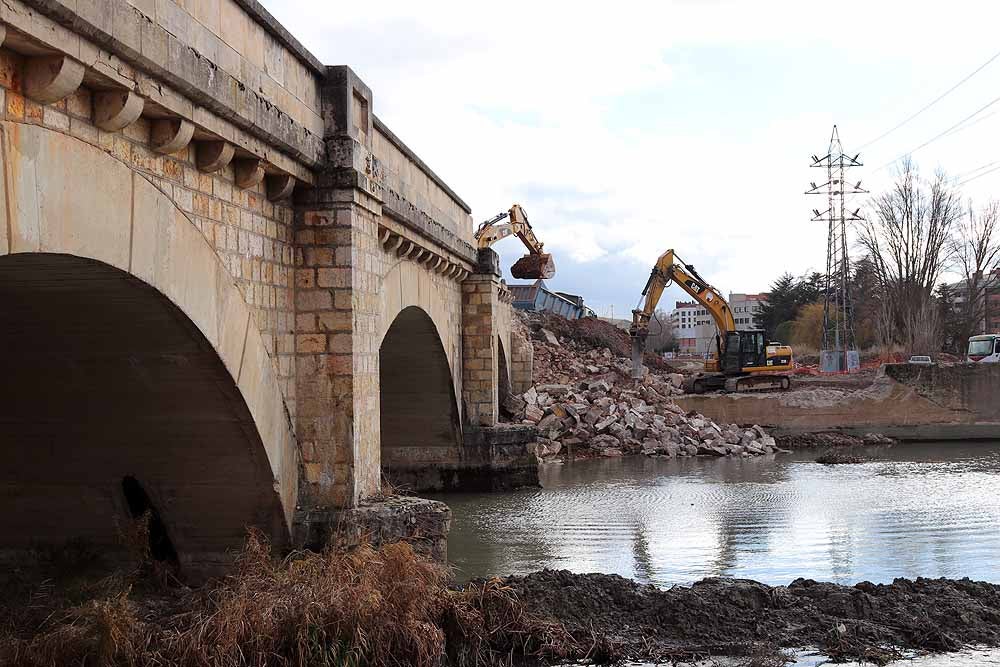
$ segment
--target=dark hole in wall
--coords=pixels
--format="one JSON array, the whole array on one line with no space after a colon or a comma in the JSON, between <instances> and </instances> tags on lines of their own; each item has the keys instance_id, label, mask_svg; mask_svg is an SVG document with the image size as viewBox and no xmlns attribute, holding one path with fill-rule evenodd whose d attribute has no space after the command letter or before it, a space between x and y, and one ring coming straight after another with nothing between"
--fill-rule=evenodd
<instances>
[{"instance_id":1,"label":"dark hole in wall","mask_svg":"<svg viewBox=\"0 0 1000 667\"><path fill-rule=\"evenodd\" d=\"M179 563L176 550L169 537L166 526L145 490L136 478L132 476L125 476L122 480L122 489L131 517L136 519L141 517L148 512L149 516L149 545L151 557L155 560L175 564Z\"/></svg>"}]
</instances>

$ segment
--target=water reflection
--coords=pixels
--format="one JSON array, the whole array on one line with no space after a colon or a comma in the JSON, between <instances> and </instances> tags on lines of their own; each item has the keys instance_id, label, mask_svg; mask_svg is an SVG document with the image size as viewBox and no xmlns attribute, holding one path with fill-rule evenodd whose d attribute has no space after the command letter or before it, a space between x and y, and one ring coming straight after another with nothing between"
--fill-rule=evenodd
<instances>
[{"instance_id":1,"label":"water reflection","mask_svg":"<svg viewBox=\"0 0 1000 667\"><path fill-rule=\"evenodd\" d=\"M614 573L660 585L689 582L707 576L747 577L770 583L786 583L798 576L849 583L865 579L883 582L898 576L963 576L1000 582L1000 443L942 444L869 448L863 453L878 460L860 465L824 466L814 463L815 451L750 459L615 459L544 466L542 473L543 488L512 493L444 496L455 514L448 551L461 576L524 573L545 567Z\"/></svg>"}]
</instances>

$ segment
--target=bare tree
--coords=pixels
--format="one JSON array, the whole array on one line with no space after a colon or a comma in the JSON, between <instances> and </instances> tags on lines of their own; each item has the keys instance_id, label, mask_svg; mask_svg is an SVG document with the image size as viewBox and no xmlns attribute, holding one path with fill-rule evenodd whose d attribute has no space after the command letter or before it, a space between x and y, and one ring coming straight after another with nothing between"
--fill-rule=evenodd
<instances>
[{"instance_id":1,"label":"bare tree","mask_svg":"<svg viewBox=\"0 0 1000 667\"><path fill-rule=\"evenodd\" d=\"M899 342L911 352L929 352L937 349L940 336L940 323L934 301L933 292L952 250L951 238L954 225L963 213L957 192L949 188L945 175L939 172L930 183L921 178L915 165L909 159L902 164L892 188L874 198L871 205L873 210L859 224L859 242L872 260L879 285L883 293L882 306L885 310L880 329L885 338L881 341L886 347Z\"/></svg>"},{"instance_id":2,"label":"bare tree","mask_svg":"<svg viewBox=\"0 0 1000 667\"><path fill-rule=\"evenodd\" d=\"M662 310L656 309L654 319L654 324L650 326L650 333L647 340L647 348L658 353L669 351L676 351L677 344L673 327L671 325L669 315Z\"/></svg>"},{"instance_id":3,"label":"bare tree","mask_svg":"<svg viewBox=\"0 0 1000 667\"><path fill-rule=\"evenodd\" d=\"M987 291L993 277L992 273L1000 267L1000 204L992 202L977 213L970 202L966 214L956 226L952 241L951 253L954 270L962 276L963 288L959 292L952 307L957 326L955 336L962 345L969 336L985 332L982 327L986 324Z\"/></svg>"}]
</instances>

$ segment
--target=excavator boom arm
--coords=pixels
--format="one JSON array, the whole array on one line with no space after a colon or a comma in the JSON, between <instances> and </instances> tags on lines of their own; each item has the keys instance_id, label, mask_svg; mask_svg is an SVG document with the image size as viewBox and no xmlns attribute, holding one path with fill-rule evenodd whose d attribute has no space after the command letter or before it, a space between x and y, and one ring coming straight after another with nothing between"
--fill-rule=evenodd
<instances>
[{"instance_id":1,"label":"excavator boom arm","mask_svg":"<svg viewBox=\"0 0 1000 667\"><path fill-rule=\"evenodd\" d=\"M633 336L645 334L648 330L649 321L653 315L664 290L671 281L675 283L703 307L713 318L717 327L722 334L736 330L736 324L728 303L718 291L699 276L692 266L682 264L671 249L661 255L653 269L643 292L644 300L643 307L633 311L633 319L632 330Z\"/></svg>"},{"instance_id":2,"label":"excavator boom arm","mask_svg":"<svg viewBox=\"0 0 1000 667\"><path fill-rule=\"evenodd\" d=\"M498 241L509 236L514 235L519 238L531 254L543 254L544 244L538 240L528 220L524 209L518 204L514 204L507 212L503 212L481 224L476 233L478 248L486 248ZM509 222L498 224L506 218Z\"/></svg>"},{"instance_id":3,"label":"excavator boom arm","mask_svg":"<svg viewBox=\"0 0 1000 667\"><path fill-rule=\"evenodd\" d=\"M524 209L518 204L513 204L508 211L502 212L481 224L475 232L475 237L478 249L487 249L498 241L512 235L516 235L528 249L528 254L517 261L511 268L511 274L514 278L545 279L553 277L555 273L555 265L550 254L545 254L543 243L538 240L528 220Z\"/></svg>"}]
</instances>

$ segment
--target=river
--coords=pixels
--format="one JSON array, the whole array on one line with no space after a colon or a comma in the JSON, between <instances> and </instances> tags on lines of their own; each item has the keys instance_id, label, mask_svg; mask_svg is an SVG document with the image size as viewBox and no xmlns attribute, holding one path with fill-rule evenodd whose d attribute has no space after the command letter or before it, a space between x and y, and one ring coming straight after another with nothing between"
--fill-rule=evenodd
<instances>
[{"instance_id":1,"label":"river","mask_svg":"<svg viewBox=\"0 0 1000 667\"><path fill-rule=\"evenodd\" d=\"M714 576L749 578L773 585L787 584L798 576L850 585L859 581L889 582L896 577L967 577L1000 583L1000 441L989 443L931 443L859 448L853 452L872 459L867 463L829 466L813 462L820 452L807 450L750 459L714 458L655 459L636 457L545 464L540 471L542 488L492 494L453 494L440 497L454 510L448 552L458 578L526 573L544 568L613 573L664 587ZM992 651L977 657L953 656L919 660L918 665L1000 664L1000 653Z\"/></svg>"},{"instance_id":2,"label":"river","mask_svg":"<svg viewBox=\"0 0 1000 667\"><path fill-rule=\"evenodd\" d=\"M530 572L543 568L612 573L662 586L691 582L711 575L749 578L773 585L804 577L846 584L862 581L887 582L898 576L964 577L1000 582L1000 442L910 444L859 449L872 462L831 466L814 463L817 452L807 450L752 459L706 458L657 459L634 457L547 464L541 470L542 488L495 494L454 494L442 497L452 508L454 518L449 540L449 556L460 578Z\"/></svg>"}]
</instances>

